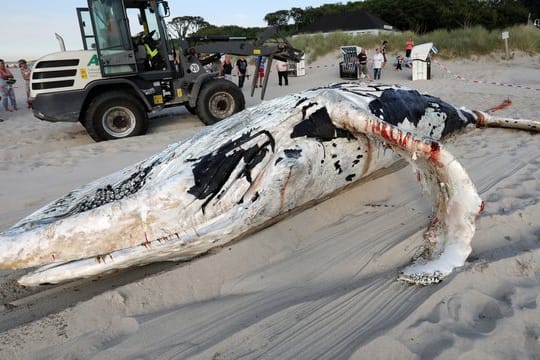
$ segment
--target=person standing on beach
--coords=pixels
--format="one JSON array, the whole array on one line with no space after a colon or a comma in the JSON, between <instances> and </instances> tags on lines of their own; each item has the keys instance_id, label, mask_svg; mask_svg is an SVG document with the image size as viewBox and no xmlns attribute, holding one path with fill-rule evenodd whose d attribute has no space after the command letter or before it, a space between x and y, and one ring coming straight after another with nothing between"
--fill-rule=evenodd
<instances>
[{"instance_id":1,"label":"person standing on beach","mask_svg":"<svg viewBox=\"0 0 540 360\"><path fill-rule=\"evenodd\" d=\"M225 79L228 80L232 81L232 71L233 67L231 62L231 58L230 55L225 55L224 61L223 62L221 66L222 71Z\"/></svg>"},{"instance_id":2,"label":"person standing on beach","mask_svg":"<svg viewBox=\"0 0 540 360\"><path fill-rule=\"evenodd\" d=\"M15 97L13 86L15 82L14 76L6 66L4 60L0 58L0 92L2 97L2 101L5 111L9 111L18 110ZM10 101L12 109L9 108L8 103Z\"/></svg>"},{"instance_id":3,"label":"person standing on beach","mask_svg":"<svg viewBox=\"0 0 540 360\"><path fill-rule=\"evenodd\" d=\"M384 58L379 48L377 48L372 60L373 60L373 62L374 80L380 80L381 77L382 65L384 61Z\"/></svg>"},{"instance_id":4,"label":"person standing on beach","mask_svg":"<svg viewBox=\"0 0 540 360\"><path fill-rule=\"evenodd\" d=\"M257 64L260 60L258 71L259 87L261 87L262 89L264 76L265 70L265 57L261 56L257 56L256 58L255 56L255 62L256 66ZM254 86L257 87L257 85Z\"/></svg>"},{"instance_id":5,"label":"person standing on beach","mask_svg":"<svg viewBox=\"0 0 540 360\"><path fill-rule=\"evenodd\" d=\"M28 66L27 61L24 59L19 59L18 64L21 74L22 77L25 82L25 89L27 101L27 107L30 108L29 100L30 94L30 82L31 70Z\"/></svg>"},{"instance_id":6,"label":"person standing on beach","mask_svg":"<svg viewBox=\"0 0 540 360\"><path fill-rule=\"evenodd\" d=\"M410 58L411 54L411 52L414 46L414 41L413 43L412 37L409 37L406 43L405 51L406 51L405 57L408 58Z\"/></svg>"},{"instance_id":7,"label":"person standing on beach","mask_svg":"<svg viewBox=\"0 0 540 360\"><path fill-rule=\"evenodd\" d=\"M368 58L366 53L365 48L361 48L360 52L357 57L358 57L358 78L361 79L364 77L368 78L369 82L371 80L369 76L367 62L368 62Z\"/></svg>"},{"instance_id":8,"label":"person standing on beach","mask_svg":"<svg viewBox=\"0 0 540 360\"><path fill-rule=\"evenodd\" d=\"M399 54L396 58L396 70L397 70L401 71L402 69L402 65L404 61L404 58L400 55Z\"/></svg>"},{"instance_id":9,"label":"person standing on beach","mask_svg":"<svg viewBox=\"0 0 540 360\"><path fill-rule=\"evenodd\" d=\"M242 88L244 83L247 71L248 64L246 59L242 56L236 61L236 66L238 74L238 88Z\"/></svg>"},{"instance_id":10,"label":"person standing on beach","mask_svg":"<svg viewBox=\"0 0 540 360\"><path fill-rule=\"evenodd\" d=\"M386 53L387 49L386 49L388 42L385 40L384 40L381 45L380 50L384 60L383 61L382 68L384 69L386 65L387 61Z\"/></svg>"},{"instance_id":11,"label":"person standing on beach","mask_svg":"<svg viewBox=\"0 0 540 360\"><path fill-rule=\"evenodd\" d=\"M278 82L279 86L283 86L283 81L285 86L288 86L288 63L286 62L277 60L276 63L276 68L278 75Z\"/></svg>"}]
</instances>

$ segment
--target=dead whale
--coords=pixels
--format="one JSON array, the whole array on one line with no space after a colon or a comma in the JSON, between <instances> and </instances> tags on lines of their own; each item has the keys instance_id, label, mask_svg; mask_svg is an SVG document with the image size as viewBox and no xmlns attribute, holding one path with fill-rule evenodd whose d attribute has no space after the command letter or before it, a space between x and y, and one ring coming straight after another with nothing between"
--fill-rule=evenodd
<instances>
[{"instance_id":1,"label":"dead whale","mask_svg":"<svg viewBox=\"0 0 540 360\"><path fill-rule=\"evenodd\" d=\"M189 139L172 145L152 157L75 190L31 214L0 234L0 268L18 269L39 266L18 281L27 286L93 276L115 270L158 261L186 260L272 223L294 209L329 196L342 188L393 164L401 157L406 158L416 169L420 180L431 190L435 204L434 220L426 231L431 258L417 260L401 272L399 279L413 283L426 284L439 282L455 268L463 265L471 251L471 242L475 229L475 219L484 205L466 172L454 156L444 149L439 141L468 127L492 125L538 131L539 121L494 118L484 113L455 107L435 97L397 86L350 83L341 83L305 91L261 103L208 128Z\"/></svg>"}]
</instances>

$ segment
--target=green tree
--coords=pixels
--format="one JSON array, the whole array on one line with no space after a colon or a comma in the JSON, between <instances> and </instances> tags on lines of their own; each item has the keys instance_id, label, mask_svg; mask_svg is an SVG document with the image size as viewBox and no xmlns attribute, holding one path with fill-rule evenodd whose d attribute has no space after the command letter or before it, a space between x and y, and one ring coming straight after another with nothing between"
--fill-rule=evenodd
<instances>
[{"instance_id":1,"label":"green tree","mask_svg":"<svg viewBox=\"0 0 540 360\"><path fill-rule=\"evenodd\" d=\"M317 19L323 15L324 15L324 13L320 8L306 7L305 12L305 24L310 24L314 23Z\"/></svg>"},{"instance_id":2,"label":"green tree","mask_svg":"<svg viewBox=\"0 0 540 360\"><path fill-rule=\"evenodd\" d=\"M296 32L302 26L306 23L306 13L304 9L296 7L293 7L289 12L289 18L293 20Z\"/></svg>"},{"instance_id":3,"label":"green tree","mask_svg":"<svg viewBox=\"0 0 540 360\"><path fill-rule=\"evenodd\" d=\"M289 19L290 15L288 10L278 10L278 11L271 13L266 14L265 18L264 19L270 27L271 26L284 26L288 24Z\"/></svg>"},{"instance_id":4,"label":"green tree","mask_svg":"<svg viewBox=\"0 0 540 360\"><path fill-rule=\"evenodd\" d=\"M536 0L521 0L520 3L528 10L531 15L532 20L540 18L540 1Z\"/></svg>"},{"instance_id":5,"label":"green tree","mask_svg":"<svg viewBox=\"0 0 540 360\"><path fill-rule=\"evenodd\" d=\"M486 3L475 0L451 0L441 5L441 15L443 20L439 26L439 28L453 29L460 28L469 28L477 24L482 15L479 14L484 14L484 16L488 13Z\"/></svg>"},{"instance_id":6,"label":"green tree","mask_svg":"<svg viewBox=\"0 0 540 360\"><path fill-rule=\"evenodd\" d=\"M495 28L501 28L520 23L525 24L528 18L529 10L523 5L519 1L513 0L490 0L488 2L489 6L493 8L496 12L496 16L495 23L491 24L482 24L490 29Z\"/></svg>"},{"instance_id":7,"label":"green tree","mask_svg":"<svg viewBox=\"0 0 540 360\"><path fill-rule=\"evenodd\" d=\"M196 32L201 29L210 25L209 23L199 16L184 16L173 18L168 24L170 29L173 30L179 39L184 39L189 35Z\"/></svg>"}]
</instances>

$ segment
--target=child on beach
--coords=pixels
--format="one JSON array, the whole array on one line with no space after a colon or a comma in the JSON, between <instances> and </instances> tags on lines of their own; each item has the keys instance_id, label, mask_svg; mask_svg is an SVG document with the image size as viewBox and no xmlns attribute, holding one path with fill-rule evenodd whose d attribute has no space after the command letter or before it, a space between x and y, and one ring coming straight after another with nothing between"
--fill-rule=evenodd
<instances>
[{"instance_id":1,"label":"child on beach","mask_svg":"<svg viewBox=\"0 0 540 360\"><path fill-rule=\"evenodd\" d=\"M256 65L258 60L259 61L260 61L258 70L259 86L260 87L262 88L263 87L263 83L265 72L265 57L260 56L256 58Z\"/></svg>"},{"instance_id":2,"label":"child on beach","mask_svg":"<svg viewBox=\"0 0 540 360\"><path fill-rule=\"evenodd\" d=\"M396 58L396 71L399 70L401 71L402 70L402 66L404 61L404 58L400 55L399 54Z\"/></svg>"}]
</instances>

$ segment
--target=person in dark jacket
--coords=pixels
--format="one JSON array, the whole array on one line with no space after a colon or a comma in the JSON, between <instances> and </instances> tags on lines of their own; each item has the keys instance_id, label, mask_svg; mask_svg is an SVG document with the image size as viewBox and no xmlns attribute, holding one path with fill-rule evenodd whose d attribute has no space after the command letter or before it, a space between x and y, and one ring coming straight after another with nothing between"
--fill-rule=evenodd
<instances>
[{"instance_id":1,"label":"person in dark jacket","mask_svg":"<svg viewBox=\"0 0 540 360\"><path fill-rule=\"evenodd\" d=\"M368 65L367 67L368 58L366 53L365 48L361 48L360 52L357 57L358 57L358 78L361 79L365 77L370 81L371 81L371 79L368 72Z\"/></svg>"},{"instance_id":2,"label":"person in dark jacket","mask_svg":"<svg viewBox=\"0 0 540 360\"><path fill-rule=\"evenodd\" d=\"M238 74L238 87L242 89L246 76L248 64L247 61L244 56L240 56L236 62L236 66Z\"/></svg>"}]
</instances>

